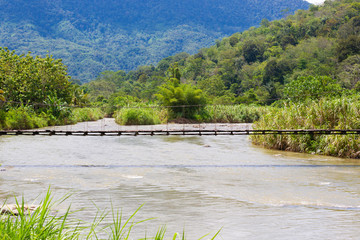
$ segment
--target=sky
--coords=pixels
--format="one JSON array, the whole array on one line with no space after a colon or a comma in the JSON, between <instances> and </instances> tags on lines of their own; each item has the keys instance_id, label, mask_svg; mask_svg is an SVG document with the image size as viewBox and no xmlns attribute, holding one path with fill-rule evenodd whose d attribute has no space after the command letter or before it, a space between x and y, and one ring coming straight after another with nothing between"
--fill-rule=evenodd
<instances>
[{"instance_id":1,"label":"sky","mask_svg":"<svg viewBox=\"0 0 360 240\"><path fill-rule=\"evenodd\" d=\"M306 0L310 3L315 4L321 4L326 0Z\"/></svg>"}]
</instances>

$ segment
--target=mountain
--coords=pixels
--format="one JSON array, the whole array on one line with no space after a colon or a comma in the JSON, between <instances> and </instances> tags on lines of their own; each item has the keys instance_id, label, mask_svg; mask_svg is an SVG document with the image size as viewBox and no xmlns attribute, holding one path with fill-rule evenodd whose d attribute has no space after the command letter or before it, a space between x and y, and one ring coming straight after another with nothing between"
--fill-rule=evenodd
<instances>
[{"instance_id":1,"label":"mountain","mask_svg":"<svg viewBox=\"0 0 360 240\"><path fill-rule=\"evenodd\" d=\"M83 81L88 81L95 78L102 70L132 70L141 65L156 63L165 57L181 52L195 53L198 49L211 45L215 40L236 32L240 32L252 26L258 25L263 18L270 20L281 18L299 9L305 9L309 6L308 2L301 0L200 0L196 1L188 0L85 0L78 1L71 0L0 0L0 46L15 50L19 53L26 53L30 50L33 54L40 55L52 54L55 58L61 58L68 67L70 75Z\"/></svg>"},{"instance_id":2,"label":"mountain","mask_svg":"<svg viewBox=\"0 0 360 240\"><path fill-rule=\"evenodd\" d=\"M331 0L320 6L313 5L307 10L300 10L295 13L279 20L269 21L263 20L258 28L252 27L245 31L224 38L208 48L203 48L193 55L181 53L163 59L155 66L142 66L137 69L127 73L123 71L103 71L97 79L81 86L89 95L91 101L95 101L100 104L108 104L114 107L107 109L114 110L118 106L124 105L124 96L130 96L143 101L154 102L160 86L168 82L171 73L168 69L175 69L181 76L181 83L190 83L203 91L210 102L215 104L254 103L263 105L272 104L278 100L300 100L325 96L349 95L353 93L360 93L360 0Z\"/></svg>"}]
</instances>

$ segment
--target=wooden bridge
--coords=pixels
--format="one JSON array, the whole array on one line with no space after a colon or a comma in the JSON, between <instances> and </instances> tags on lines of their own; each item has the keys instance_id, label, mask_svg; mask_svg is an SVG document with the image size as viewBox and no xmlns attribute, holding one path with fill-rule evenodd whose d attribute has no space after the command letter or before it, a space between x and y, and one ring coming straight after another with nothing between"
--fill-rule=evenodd
<instances>
[{"instance_id":1,"label":"wooden bridge","mask_svg":"<svg viewBox=\"0 0 360 240\"><path fill-rule=\"evenodd\" d=\"M21 135L26 136L138 136L147 135L151 136L184 135L196 136L211 135L215 136L219 135L308 135L339 135L360 134L360 129L339 130L337 129L296 129L286 130L282 129L276 130L267 129L261 130L256 130L252 129L252 124L240 123L241 124L221 123L171 124L171 123L159 125L125 126L121 126L115 123L114 119L110 118L106 118L101 120L93 122L84 122L73 125L57 126L47 127L42 129L24 130L0 130L0 136L17 136Z\"/></svg>"},{"instance_id":2,"label":"wooden bridge","mask_svg":"<svg viewBox=\"0 0 360 240\"><path fill-rule=\"evenodd\" d=\"M83 130L48 130L16 130L0 131L0 136L3 135L15 136L20 135L28 135L32 136L36 135L55 136L53 135L62 136L131 136L148 135L152 136L163 135L196 135L200 136L205 135L215 135L213 136L222 135L339 135L360 134L360 129L350 130L324 129L309 129L287 130L264 130L242 129L163 129L159 130L153 129L142 129L114 130L100 130L102 131L96 130L89 131Z\"/></svg>"}]
</instances>

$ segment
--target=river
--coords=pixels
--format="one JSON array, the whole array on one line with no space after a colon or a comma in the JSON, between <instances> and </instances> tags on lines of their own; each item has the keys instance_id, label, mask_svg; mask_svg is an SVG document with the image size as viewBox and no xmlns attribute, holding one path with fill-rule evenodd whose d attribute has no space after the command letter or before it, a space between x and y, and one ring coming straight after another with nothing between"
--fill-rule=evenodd
<instances>
[{"instance_id":1,"label":"river","mask_svg":"<svg viewBox=\"0 0 360 240\"><path fill-rule=\"evenodd\" d=\"M136 226L133 231L135 238L153 235L160 225L167 225L168 233L181 232L185 229L187 239L196 239L208 233L214 233L222 227L219 239L231 240L246 239L358 239L360 234L360 161L295 153L266 150L253 145L247 136L77 136L1 136L0 141L0 163L6 171L0 172L0 200L11 202L15 196L19 197L23 196L30 203L39 201L50 185L55 199L59 198L68 193L74 194L65 203L56 207L58 212L64 212L70 203L73 210L86 209L73 215L77 218L91 221L96 211L95 205L100 209L110 209L112 202L114 209L122 209L124 217L129 217L141 204L145 204L136 216L137 220L154 217L155 219ZM96 123L82 123L74 126L58 127L63 128L81 129L94 127ZM113 123L108 119L106 123L100 121L103 129Z\"/></svg>"}]
</instances>

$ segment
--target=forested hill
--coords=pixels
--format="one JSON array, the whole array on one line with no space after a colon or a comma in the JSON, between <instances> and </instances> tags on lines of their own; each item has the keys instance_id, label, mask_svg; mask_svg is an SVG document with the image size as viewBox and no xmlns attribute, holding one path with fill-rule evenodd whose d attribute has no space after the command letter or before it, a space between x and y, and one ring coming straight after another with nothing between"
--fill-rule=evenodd
<instances>
[{"instance_id":1,"label":"forested hill","mask_svg":"<svg viewBox=\"0 0 360 240\"><path fill-rule=\"evenodd\" d=\"M263 18L271 20L281 18L299 9L306 9L309 5L306 1L300 0L184 0L94 0L14 0L10 1L0 0L0 46L15 50L19 53L24 53L31 51L35 54L43 55L50 53L56 58L62 58L64 62L69 68L70 75L83 81L93 79L100 72L106 70L130 70L145 64L153 64L165 57L184 51L192 54L202 47L209 46L217 39L232 33L242 31L252 26L258 25Z\"/></svg>"},{"instance_id":2,"label":"forested hill","mask_svg":"<svg viewBox=\"0 0 360 240\"><path fill-rule=\"evenodd\" d=\"M237 33L225 38L209 48L203 48L196 54L192 55L181 53L161 60L157 66L143 66L127 74L122 71L102 73L98 80L85 85L93 99L104 100L114 102L118 96L130 95L142 99L154 100L159 86L168 80L167 70L176 63L180 73L182 82L190 83L202 89L212 103L245 103L270 104L280 99L286 99L317 98L323 96L337 95L344 91L360 92L360 0L335 0L326 2L323 6L312 5L309 10L300 10L284 19L271 21L263 20L258 28L253 27L241 33Z\"/></svg>"}]
</instances>

